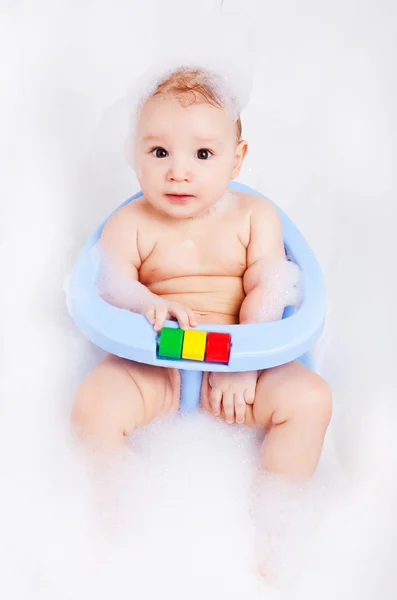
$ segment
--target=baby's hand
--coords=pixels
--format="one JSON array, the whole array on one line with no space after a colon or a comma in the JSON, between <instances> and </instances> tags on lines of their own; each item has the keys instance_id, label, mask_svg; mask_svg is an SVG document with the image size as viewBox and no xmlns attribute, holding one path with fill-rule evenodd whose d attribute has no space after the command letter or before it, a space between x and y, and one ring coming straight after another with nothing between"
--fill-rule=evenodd
<instances>
[{"instance_id":1,"label":"baby's hand","mask_svg":"<svg viewBox=\"0 0 397 600\"><path fill-rule=\"evenodd\" d=\"M258 377L258 371L251 371L247 372L212 372L209 376L209 382L210 388L209 399L213 414L219 417L222 403L227 423L233 423L235 418L239 425L245 421L246 404L253 404L255 397L256 385Z\"/></svg>"},{"instance_id":2,"label":"baby's hand","mask_svg":"<svg viewBox=\"0 0 397 600\"><path fill-rule=\"evenodd\" d=\"M176 302L171 302L158 297L146 312L145 315L149 322L153 325L156 332L160 331L164 325L165 320L174 317L178 322L181 329L187 329L190 327L195 327L197 324L197 320L195 314L191 309Z\"/></svg>"}]
</instances>

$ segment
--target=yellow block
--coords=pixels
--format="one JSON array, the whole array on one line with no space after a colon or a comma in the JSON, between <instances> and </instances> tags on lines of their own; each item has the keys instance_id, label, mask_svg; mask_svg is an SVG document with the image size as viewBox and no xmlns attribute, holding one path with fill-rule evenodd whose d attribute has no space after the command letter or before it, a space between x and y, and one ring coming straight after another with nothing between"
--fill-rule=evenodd
<instances>
[{"instance_id":1,"label":"yellow block","mask_svg":"<svg viewBox=\"0 0 397 600\"><path fill-rule=\"evenodd\" d=\"M184 334L182 352L181 358L185 359L204 361L206 343L206 331L190 330L186 330Z\"/></svg>"}]
</instances>

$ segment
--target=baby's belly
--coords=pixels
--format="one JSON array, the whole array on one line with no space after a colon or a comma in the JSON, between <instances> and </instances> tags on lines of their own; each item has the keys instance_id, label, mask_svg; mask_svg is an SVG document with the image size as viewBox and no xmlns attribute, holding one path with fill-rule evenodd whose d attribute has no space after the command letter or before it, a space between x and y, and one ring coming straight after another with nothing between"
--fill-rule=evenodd
<instances>
[{"instance_id":1,"label":"baby's belly","mask_svg":"<svg viewBox=\"0 0 397 600\"><path fill-rule=\"evenodd\" d=\"M178 302L191 308L195 313L199 323L218 324L237 324L239 320L239 311L245 296L241 277L227 276L184 276L151 283L147 285L150 291L168 300Z\"/></svg>"}]
</instances>

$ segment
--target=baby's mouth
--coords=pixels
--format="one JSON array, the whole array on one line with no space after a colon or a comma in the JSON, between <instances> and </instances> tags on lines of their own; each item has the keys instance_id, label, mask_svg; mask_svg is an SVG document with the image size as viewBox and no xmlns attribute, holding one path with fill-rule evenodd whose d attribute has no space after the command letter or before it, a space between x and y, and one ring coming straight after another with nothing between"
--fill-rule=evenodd
<instances>
[{"instance_id":1,"label":"baby's mouth","mask_svg":"<svg viewBox=\"0 0 397 600\"><path fill-rule=\"evenodd\" d=\"M168 194L167 192L166 197L173 203L182 204L187 202L194 197L193 195L177 194Z\"/></svg>"}]
</instances>

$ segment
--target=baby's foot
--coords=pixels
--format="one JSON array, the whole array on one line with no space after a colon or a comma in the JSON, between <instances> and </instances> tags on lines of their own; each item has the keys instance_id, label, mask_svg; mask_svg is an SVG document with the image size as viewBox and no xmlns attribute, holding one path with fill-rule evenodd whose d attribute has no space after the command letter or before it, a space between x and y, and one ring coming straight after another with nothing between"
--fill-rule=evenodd
<instances>
[{"instance_id":1,"label":"baby's foot","mask_svg":"<svg viewBox=\"0 0 397 600\"><path fill-rule=\"evenodd\" d=\"M94 508L95 529L97 534L107 543L117 543L122 541L125 536L131 529L133 519L139 509L139 494L134 483L140 474L142 467L142 458L125 447L118 456L114 456L96 469L92 479L92 496Z\"/></svg>"}]
</instances>

